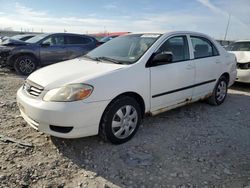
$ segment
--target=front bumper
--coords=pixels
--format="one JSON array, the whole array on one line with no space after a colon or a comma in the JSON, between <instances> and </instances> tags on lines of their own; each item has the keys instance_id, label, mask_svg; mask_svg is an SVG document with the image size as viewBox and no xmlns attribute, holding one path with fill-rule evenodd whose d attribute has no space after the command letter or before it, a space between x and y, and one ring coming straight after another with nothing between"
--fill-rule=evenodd
<instances>
[{"instance_id":1,"label":"front bumper","mask_svg":"<svg viewBox=\"0 0 250 188\"><path fill-rule=\"evenodd\" d=\"M0 66L3 67L8 66L8 62L10 57L10 52L8 51L0 51Z\"/></svg>"},{"instance_id":2,"label":"front bumper","mask_svg":"<svg viewBox=\"0 0 250 188\"><path fill-rule=\"evenodd\" d=\"M70 102L46 102L40 99L30 96L20 88L17 93L17 102L22 116L27 123L34 128L45 133L58 137L67 138L77 138L95 135L97 135L99 130L99 124L103 113L106 107L110 101L105 101L86 103L82 101ZM59 132L51 129L51 126L65 127L72 127L72 130L66 133Z\"/></svg>"},{"instance_id":3,"label":"front bumper","mask_svg":"<svg viewBox=\"0 0 250 188\"><path fill-rule=\"evenodd\" d=\"M236 80L237 82L250 83L250 69L242 70L244 69L237 69L237 76Z\"/></svg>"}]
</instances>

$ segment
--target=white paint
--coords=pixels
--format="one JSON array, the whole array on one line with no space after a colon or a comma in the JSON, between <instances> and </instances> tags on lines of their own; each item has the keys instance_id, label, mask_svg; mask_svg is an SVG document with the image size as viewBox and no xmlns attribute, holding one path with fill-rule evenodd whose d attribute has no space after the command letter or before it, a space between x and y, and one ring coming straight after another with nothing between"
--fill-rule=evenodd
<instances>
[{"instance_id":1,"label":"white paint","mask_svg":"<svg viewBox=\"0 0 250 188\"><path fill-rule=\"evenodd\" d=\"M99 124L103 113L109 102L119 95L126 92L133 92L138 94L143 98L145 105L145 112L150 112L153 114L169 109L173 106L177 107L179 102L189 98L195 101L211 93L216 83L216 82L181 91L155 98L152 98L153 95L169 91L214 79L218 80L223 73L228 73L230 76L229 86L234 83L236 76L236 67L235 56L226 52L218 43L206 35L190 32L170 32L161 36L137 62L131 65L123 65L90 61L85 59L76 59L52 65L37 71L28 77L29 80L46 88L42 95L36 98L28 95L20 88L17 94L17 102L22 105L25 110L25 119L29 118L39 123L38 130L58 137L73 138L94 135L98 134ZM166 39L174 35L186 35L188 38L191 56L191 60L148 68L145 65L150 57ZM91 85L94 87L93 93L85 100L73 102L46 102L41 99L48 90L72 83L83 83ZM219 56L193 60L193 50L190 41L189 35L202 36L212 41L218 50L220 54ZM70 126L74 127L70 133L64 134L50 130L49 125ZM219 62L219 65L215 64Z\"/></svg>"}]
</instances>

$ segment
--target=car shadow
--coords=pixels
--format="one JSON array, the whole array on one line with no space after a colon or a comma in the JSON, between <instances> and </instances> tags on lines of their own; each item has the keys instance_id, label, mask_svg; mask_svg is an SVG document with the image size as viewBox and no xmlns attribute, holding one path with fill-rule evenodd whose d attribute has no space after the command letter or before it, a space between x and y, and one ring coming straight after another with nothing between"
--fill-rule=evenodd
<instances>
[{"instance_id":1,"label":"car shadow","mask_svg":"<svg viewBox=\"0 0 250 188\"><path fill-rule=\"evenodd\" d=\"M146 117L143 122L138 132L133 139L126 143L121 145L114 145L104 142L98 136L71 140L51 137L52 141L62 155L66 157L83 170L94 172L99 176L118 186L125 187L140 187L143 185L147 187L159 187L165 185L184 185L189 186L188 182L199 187L203 186L204 181L212 185L216 184L221 185L229 174L224 174L225 168L232 170L231 177L239 178L237 174L249 174L241 161L246 156L250 156L250 136L249 131L241 131L249 129L248 121L244 118L249 116L250 106L250 95L229 93L228 98L225 103L217 107L211 106L202 102L198 102L163 113L154 117ZM247 90L247 86L237 85L232 87L232 89ZM234 186L239 188L240 181ZM231 187L230 182L228 182L228 187ZM221 175L214 175L215 172Z\"/></svg>"},{"instance_id":2,"label":"car shadow","mask_svg":"<svg viewBox=\"0 0 250 188\"><path fill-rule=\"evenodd\" d=\"M231 86L230 89L241 91L246 92L244 91L249 92L250 92L250 83L245 83L235 82L234 85Z\"/></svg>"}]
</instances>

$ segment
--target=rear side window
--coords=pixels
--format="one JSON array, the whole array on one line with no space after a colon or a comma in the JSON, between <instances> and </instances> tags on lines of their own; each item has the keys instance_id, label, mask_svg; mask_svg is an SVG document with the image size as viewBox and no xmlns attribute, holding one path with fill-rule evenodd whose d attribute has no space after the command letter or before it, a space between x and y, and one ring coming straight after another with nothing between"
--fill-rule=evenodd
<instances>
[{"instance_id":1,"label":"rear side window","mask_svg":"<svg viewBox=\"0 0 250 188\"><path fill-rule=\"evenodd\" d=\"M74 36L66 36L67 45L68 44L88 44L92 42L92 39L88 38L89 37Z\"/></svg>"},{"instance_id":2,"label":"rear side window","mask_svg":"<svg viewBox=\"0 0 250 188\"><path fill-rule=\"evenodd\" d=\"M215 56L219 55L218 51L214 45L208 39L201 37L197 37L191 36L191 39L194 50L194 57L195 59L209 57Z\"/></svg>"},{"instance_id":3,"label":"rear side window","mask_svg":"<svg viewBox=\"0 0 250 188\"><path fill-rule=\"evenodd\" d=\"M171 52L173 55L173 62L175 62L189 60L190 58L188 44L186 36L177 36L169 39L165 42L163 44L159 49L158 51L159 53L166 52Z\"/></svg>"}]
</instances>

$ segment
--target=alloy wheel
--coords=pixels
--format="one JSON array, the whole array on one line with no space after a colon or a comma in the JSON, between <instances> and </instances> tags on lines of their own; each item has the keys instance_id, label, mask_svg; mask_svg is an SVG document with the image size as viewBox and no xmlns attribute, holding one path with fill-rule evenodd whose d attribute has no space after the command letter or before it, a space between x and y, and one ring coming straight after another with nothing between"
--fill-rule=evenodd
<instances>
[{"instance_id":1,"label":"alloy wheel","mask_svg":"<svg viewBox=\"0 0 250 188\"><path fill-rule=\"evenodd\" d=\"M27 58L24 59L23 59L19 62L20 68L20 70L24 73L29 74L33 72L35 68L35 64L31 59Z\"/></svg>"},{"instance_id":2,"label":"alloy wheel","mask_svg":"<svg viewBox=\"0 0 250 188\"><path fill-rule=\"evenodd\" d=\"M226 96L227 92L227 83L223 80L221 80L217 88L216 95L217 100L221 102L222 101L223 101Z\"/></svg>"}]
</instances>

